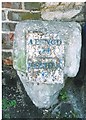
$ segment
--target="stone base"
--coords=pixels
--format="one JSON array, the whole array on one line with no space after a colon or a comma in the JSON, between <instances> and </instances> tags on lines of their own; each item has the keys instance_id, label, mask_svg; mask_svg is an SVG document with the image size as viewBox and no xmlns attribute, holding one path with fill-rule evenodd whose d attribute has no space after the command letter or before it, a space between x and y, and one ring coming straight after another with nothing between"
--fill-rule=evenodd
<instances>
[{"instance_id":1,"label":"stone base","mask_svg":"<svg viewBox=\"0 0 86 120\"><path fill-rule=\"evenodd\" d=\"M20 79L23 84L26 91L29 96L34 104L39 108L48 108L53 105L57 103L58 102L58 98L57 98L61 89L64 87L64 84L59 83L57 84L44 84L40 83L40 84L29 82L29 81L25 74L21 72L17 71L18 76L19 74Z\"/></svg>"}]
</instances>

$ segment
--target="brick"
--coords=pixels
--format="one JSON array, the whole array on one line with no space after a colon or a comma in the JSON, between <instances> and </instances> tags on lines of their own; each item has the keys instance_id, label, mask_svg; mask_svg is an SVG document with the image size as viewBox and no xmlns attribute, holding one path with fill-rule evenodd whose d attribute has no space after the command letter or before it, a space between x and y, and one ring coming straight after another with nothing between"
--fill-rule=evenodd
<instances>
[{"instance_id":1,"label":"brick","mask_svg":"<svg viewBox=\"0 0 86 120\"><path fill-rule=\"evenodd\" d=\"M2 23L2 31L15 31L15 29L16 23Z\"/></svg>"},{"instance_id":2,"label":"brick","mask_svg":"<svg viewBox=\"0 0 86 120\"><path fill-rule=\"evenodd\" d=\"M18 12L14 12L10 11L9 13L8 11L8 19L11 20L17 21L21 21L21 14L23 13Z\"/></svg>"},{"instance_id":3,"label":"brick","mask_svg":"<svg viewBox=\"0 0 86 120\"><path fill-rule=\"evenodd\" d=\"M10 52L2 52L2 64L5 65L12 65L13 64L12 53Z\"/></svg>"},{"instance_id":4,"label":"brick","mask_svg":"<svg viewBox=\"0 0 86 120\"><path fill-rule=\"evenodd\" d=\"M41 18L41 13L24 13L26 14L23 13L21 17L22 17L22 20L27 20L28 19L32 20L36 20Z\"/></svg>"},{"instance_id":5,"label":"brick","mask_svg":"<svg viewBox=\"0 0 86 120\"><path fill-rule=\"evenodd\" d=\"M10 31L10 29L7 23L2 23L2 31Z\"/></svg>"},{"instance_id":6,"label":"brick","mask_svg":"<svg viewBox=\"0 0 86 120\"><path fill-rule=\"evenodd\" d=\"M25 9L30 10L40 10L41 6L41 3L39 2L25 2Z\"/></svg>"},{"instance_id":7,"label":"brick","mask_svg":"<svg viewBox=\"0 0 86 120\"><path fill-rule=\"evenodd\" d=\"M41 17L41 13L37 13L23 12L17 12L9 11L8 15L8 19L14 21L12 20L17 21L18 21L30 19L37 20L35 19L40 19Z\"/></svg>"},{"instance_id":8,"label":"brick","mask_svg":"<svg viewBox=\"0 0 86 120\"><path fill-rule=\"evenodd\" d=\"M2 8L11 8L11 2L2 2Z\"/></svg>"},{"instance_id":9,"label":"brick","mask_svg":"<svg viewBox=\"0 0 86 120\"><path fill-rule=\"evenodd\" d=\"M4 11L2 11L2 20L6 20L6 16Z\"/></svg>"},{"instance_id":10,"label":"brick","mask_svg":"<svg viewBox=\"0 0 86 120\"><path fill-rule=\"evenodd\" d=\"M22 7L22 3L20 2L3 2L2 5L3 8L8 8L17 9L21 9Z\"/></svg>"},{"instance_id":11,"label":"brick","mask_svg":"<svg viewBox=\"0 0 86 120\"><path fill-rule=\"evenodd\" d=\"M14 39L14 33L10 33L9 35L10 41L13 41Z\"/></svg>"},{"instance_id":12,"label":"brick","mask_svg":"<svg viewBox=\"0 0 86 120\"><path fill-rule=\"evenodd\" d=\"M12 34L14 33L9 33L11 34L2 34L2 49L12 49L13 45Z\"/></svg>"},{"instance_id":13,"label":"brick","mask_svg":"<svg viewBox=\"0 0 86 120\"><path fill-rule=\"evenodd\" d=\"M17 9L21 9L22 7L22 3L20 2L13 2L11 3L12 7L10 8Z\"/></svg>"},{"instance_id":14,"label":"brick","mask_svg":"<svg viewBox=\"0 0 86 120\"><path fill-rule=\"evenodd\" d=\"M10 52L2 52L2 61L3 59L12 58L12 53Z\"/></svg>"}]
</instances>

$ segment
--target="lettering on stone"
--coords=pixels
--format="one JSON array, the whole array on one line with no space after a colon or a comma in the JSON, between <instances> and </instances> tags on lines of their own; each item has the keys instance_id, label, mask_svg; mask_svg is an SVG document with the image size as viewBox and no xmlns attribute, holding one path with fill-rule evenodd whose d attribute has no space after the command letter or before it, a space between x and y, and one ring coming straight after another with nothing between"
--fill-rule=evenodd
<instances>
[{"instance_id":1,"label":"lettering on stone","mask_svg":"<svg viewBox=\"0 0 86 120\"><path fill-rule=\"evenodd\" d=\"M48 84L50 80L50 82L54 81L56 82L57 80L62 79L63 75L62 76L63 72L64 62L64 44L63 42L58 35L59 34L51 34L53 33L48 34L44 34L41 32L31 32L29 31L26 35L26 53L27 59L26 57L27 64L26 62L27 66L27 71L29 78L29 80L33 81L42 82L48 82Z\"/></svg>"}]
</instances>

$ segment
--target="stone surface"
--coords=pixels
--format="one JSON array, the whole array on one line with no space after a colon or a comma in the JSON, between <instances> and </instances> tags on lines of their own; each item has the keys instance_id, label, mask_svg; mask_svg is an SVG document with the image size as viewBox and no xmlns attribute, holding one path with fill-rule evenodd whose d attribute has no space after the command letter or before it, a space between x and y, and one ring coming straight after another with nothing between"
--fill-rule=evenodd
<instances>
[{"instance_id":1,"label":"stone surface","mask_svg":"<svg viewBox=\"0 0 86 120\"><path fill-rule=\"evenodd\" d=\"M83 13L80 13L79 15L72 18L73 21L82 22L80 21L84 22L85 18Z\"/></svg>"},{"instance_id":2,"label":"stone surface","mask_svg":"<svg viewBox=\"0 0 86 120\"><path fill-rule=\"evenodd\" d=\"M57 19L62 21L63 20L69 20L76 16L79 12L80 13L81 10L73 10L75 9L64 12L60 11L48 12L43 12L42 14L42 18L46 20L52 20Z\"/></svg>"},{"instance_id":3,"label":"stone surface","mask_svg":"<svg viewBox=\"0 0 86 120\"><path fill-rule=\"evenodd\" d=\"M2 59L12 58L12 53L10 52L3 52L2 55Z\"/></svg>"},{"instance_id":4,"label":"stone surface","mask_svg":"<svg viewBox=\"0 0 86 120\"><path fill-rule=\"evenodd\" d=\"M84 16L81 14L85 14L81 12L83 11L82 10L84 5L83 1L82 3L74 2L69 3L71 2L54 2L56 3L52 2L53 3L49 2L47 3L45 3L45 5L42 10L41 14L43 19L46 20L52 20L56 19L62 21L69 21L73 19L75 21L82 21L85 19L83 18L82 20L80 16ZM77 16L79 15L79 17ZM75 20L74 18L75 16ZM78 17L78 20L77 18Z\"/></svg>"},{"instance_id":5,"label":"stone surface","mask_svg":"<svg viewBox=\"0 0 86 120\"><path fill-rule=\"evenodd\" d=\"M8 19L14 21L18 21L30 19L40 19L41 15L40 12L38 13L24 12L17 12L9 11L8 14Z\"/></svg>"},{"instance_id":6,"label":"stone surface","mask_svg":"<svg viewBox=\"0 0 86 120\"><path fill-rule=\"evenodd\" d=\"M74 23L73 25L74 29L72 27L71 30L71 34L70 32L67 40L68 41L64 41L69 43L65 44L65 63L64 74L65 74L69 77L75 77L77 75L79 68L80 63L81 49L82 42L81 37L81 28L79 24L78 23Z\"/></svg>"},{"instance_id":7,"label":"stone surface","mask_svg":"<svg viewBox=\"0 0 86 120\"><path fill-rule=\"evenodd\" d=\"M13 63L12 57L12 53L10 52L2 52L2 61L3 65L12 65Z\"/></svg>"},{"instance_id":8,"label":"stone surface","mask_svg":"<svg viewBox=\"0 0 86 120\"><path fill-rule=\"evenodd\" d=\"M4 11L2 11L2 20L6 20L6 16Z\"/></svg>"},{"instance_id":9,"label":"stone surface","mask_svg":"<svg viewBox=\"0 0 86 120\"><path fill-rule=\"evenodd\" d=\"M12 20L16 21L14 20L19 21L21 20L21 16L19 16L23 13L20 14L20 12L13 12L9 11L8 14L8 19L11 20Z\"/></svg>"},{"instance_id":10,"label":"stone surface","mask_svg":"<svg viewBox=\"0 0 86 120\"><path fill-rule=\"evenodd\" d=\"M53 10L62 10L64 11L74 8L78 9L83 7L82 6L84 5L84 2L46 2L43 9L49 10L48 9L52 11Z\"/></svg>"},{"instance_id":11,"label":"stone surface","mask_svg":"<svg viewBox=\"0 0 86 120\"><path fill-rule=\"evenodd\" d=\"M15 29L16 23L12 23L8 22L10 23L2 23L2 30L5 31L14 31Z\"/></svg>"},{"instance_id":12,"label":"stone surface","mask_svg":"<svg viewBox=\"0 0 86 120\"><path fill-rule=\"evenodd\" d=\"M25 5L25 9L30 10L40 10L41 4L40 2L26 2L24 3Z\"/></svg>"},{"instance_id":13,"label":"stone surface","mask_svg":"<svg viewBox=\"0 0 86 120\"><path fill-rule=\"evenodd\" d=\"M60 101L59 104L53 105L55 106L49 109L39 109L32 103L30 99L26 93L26 92L16 72L12 67L13 66L4 66L3 71L2 77L3 83L3 96L2 103L4 99L8 101L15 100L17 104L15 105L17 106L8 106L8 104L2 104L2 108L6 108L2 110L3 114L3 119L6 118L10 117L11 118L29 118L27 119L34 118L32 119L37 118L47 119L45 118L51 119L49 118L58 119L63 117L67 118L86 118L86 110L85 112L86 105L84 104L85 100L85 96L83 94L84 90L84 86L80 84L81 86L81 87L74 84L75 79L69 79L65 82L67 83L63 89L66 88L67 95L69 100L71 101L67 101L64 103L65 101ZM71 106L70 107L69 102L73 107L74 111L72 111ZM79 85L78 81L77 79L77 82ZM65 114L66 112L67 110L67 114ZM62 109L62 110L60 109L61 107ZM72 95L72 99L71 97ZM63 116L62 115L63 112Z\"/></svg>"},{"instance_id":14,"label":"stone surface","mask_svg":"<svg viewBox=\"0 0 86 120\"><path fill-rule=\"evenodd\" d=\"M20 2L2 2L2 7L5 8L6 8L19 9L23 8L22 7L22 3Z\"/></svg>"},{"instance_id":15,"label":"stone surface","mask_svg":"<svg viewBox=\"0 0 86 120\"><path fill-rule=\"evenodd\" d=\"M2 47L3 49L11 49L13 45L13 41L12 40L13 40L12 35L13 33L10 33L10 34L2 34ZM11 35L10 35L11 34Z\"/></svg>"},{"instance_id":16,"label":"stone surface","mask_svg":"<svg viewBox=\"0 0 86 120\"><path fill-rule=\"evenodd\" d=\"M11 2L11 8L16 9L21 9L22 7L22 3L20 2Z\"/></svg>"},{"instance_id":17,"label":"stone surface","mask_svg":"<svg viewBox=\"0 0 86 120\"><path fill-rule=\"evenodd\" d=\"M7 99L8 101L12 100L16 100L17 104L15 107L13 106L5 110L2 110L3 119L8 118L23 118L32 119L39 118L44 119L48 118L49 119L60 119L59 115L58 117L59 112L58 107L57 109L58 104L54 106L55 109L52 108L52 113L55 114L50 116L49 111L49 109L44 109L42 114L41 111L43 109L36 109L38 108L34 106L26 93L18 76L16 75L14 80L13 77L15 75L11 74L14 73L8 69L6 65L3 70L4 71L4 75L2 75L2 78L5 79L6 83L9 83L5 85L3 85L3 99ZM86 118L86 95L85 93L86 89L85 85L86 85L86 69L84 72L84 78L81 78L80 75L82 75L83 65L82 68L80 66L80 74L77 80L76 78L71 79L73 80L69 79L66 81L67 85L64 86L69 94L70 102L73 106L74 110L76 107L77 116L75 117L79 118L84 119ZM83 52L82 50L83 60L81 62L84 66L85 67L86 60L85 61L84 56L86 59L86 54L85 53L86 49L85 45L86 41L86 33L84 30L83 37L84 37L83 44ZM82 81L83 82L83 86L82 83L78 81ZM16 82L17 86L16 88L15 82ZM70 96L73 96L72 99ZM47 118L46 115L48 113ZM6 73L10 72L9 73L9 74ZM78 107L78 111L77 109ZM83 115L82 113L83 111ZM67 118L69 118L68 116ZM64 119L66 119L65 117ZM8 53L7 54L8 56ZM14 72L14 69L13 70ZM67 86L68 85L68 88ZM70 91L72 92L69 92ZM67 107L66 108L67 110Z\"/></svg>"},{"instance_id":18,"label":"stone surface","mask_svg":"<svg viewBox=\"0 0 86 120\"><path fill-rule=\"evenodd\" d=\"M58 98L59 92L63 87L65 85L60 83L58 84L47 84L39 83L39 84L31 82L28 81L28 76L27 78L25 74L18 71L17 72L18 76L19 74L20 79L22 82L27 93L31 99L34 104L39 108L48 108L53 105L57 103L58 101L57 96Z\"/></svg>"},{"instance_id":19,"label":"stone surface","mask_svg":"<svg viewBox=\"0 0 86 120\"><path fill-rule=\"evenodd\" d=\"M35 105L40 108L48 108L57 102L57 98L60 90L63 88L64 84L64 75L69 76L67 77L72 77L76 76L77 73L79 68L80 57L81 43L81 28L79 24L75 22L66 22L48 21L28 21L24 22L21 22L21 23L17 25L15 32L14 49L14 67L17 71L20 78L24 86L27 93L30 97ZM50 57L49 59L50 56L52 61L53 57L54 55L54 62L55 60L56 59L60 59L64 62L62 63L60 64L63 65L55 68L51 69L46 69L46 71L50 77L50 78L47 79L47 77L43 75L43 79L42 76L41 76L39 80L37 79L39 75L37 73L38 71L40 75L39 68L34 68L34 64L32 67L32 64L28 70L28 60L33 63L32 60L35 61L39 61L39 57L40 58L42 62L42 57L45 58L47 57L49 62ZM34 49L36 46L44 47L48 46L47 44L48 42L50 49L51 53L53 53L54 54L43 54L42 52L41 56L38 54L39 52L35 55L35 53ZM53 36L53 44L51 45L52 41L50 44L50 40L49 34ZM56 44L60 42L54 41L58 39L57 38L62 41L60 45ZM56 74L56 81L53 74L50 73L52 73L53 69ZM49 40L47 43L45 41L42 41L44 39L45 40L45 34L46 36L46 40ZM40 33L42 33L42 36L43 38L40 38ZM41 40L43 44L39 43L41 42L36 42ZM56 49L56 57L55 57L54 53L55 51ZM61 73L62 74L58 73L58 72L60 68ZM36 37L34 38L33 39L33 34ZM54 36L55 35L58 37L54 38ZM28 46L29 44L29 48L28 50ZM54 48L52 47L54 44ZM60 65L59 63L58 61L58 65ZM62 49L60 48L59 47L62 47ZM39 50L38 48L35 49ZM59 48L59 51L57 51L58 49ZM44 70L44 68L41 69ZM33 74L34 72L35 74L35 75ZM36 32L36 36L35 34ZM57 46L57 50L56 48ZM30 50L31 48L31 52ZM31 78L32 76L32 80ZM42 77L42 81L41 79Z\"/></svg>"}]
</instances>

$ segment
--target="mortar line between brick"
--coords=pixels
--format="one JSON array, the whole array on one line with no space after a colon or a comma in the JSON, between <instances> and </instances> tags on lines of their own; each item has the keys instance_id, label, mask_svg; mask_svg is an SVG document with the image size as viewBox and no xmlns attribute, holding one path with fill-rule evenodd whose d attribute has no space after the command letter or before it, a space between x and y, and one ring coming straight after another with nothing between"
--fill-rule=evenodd
<instances>
[{"instance_id":1,"label":"mortar line between brick","mask_svg":"<svg viewBox=\"0 0 86 120\"><path fill-rule=\"evenodd\" d=\"M2 23L18 23L20 22L16 21L4 20L6 21L2 21Z\"/></svg>"},{"instance_id":2,"label":"mortar line between brick","mask_svg":"<svg viewBox=\"0 0 86 120\"><path fill-rule=\"evenodd\" d=\"M8 21L8 11L5 11L6 20Z\"/></svg>"},{"instance_id":3,"label":"mortar line between brick","mask_svg":"<svg viewBox=\"0 0 86 120\"><path fill-rule=\"evenodd\" d=\"M1 33L5 34L14 33L16 32L12 31L1 31Z\"/></svg>"},{"instance_id":4,"label":"mortar line between brick","mask_svg":"<svg viewBox=\"0 0 86 120\"><path fill-rule=\"evenodd\" d=\"M24 2L22 2L22 10L25 10Z\"/></svg>"},{"instance_id":5,"label":"mortar line between brick","mask_svg":"<svg viewBox=\"0 0 86 120\"><path fill-rule=\"evenodd\" d=\"M11 49L7 50L9 49L2 49L2 52L9 52L13 53L13 50Z\"/></svg>"},{"instance_id":6,"label":"mortar line between brick","mask_svg":"<svg viewBox=\"0 0 86 120\"><path fill-rule=\"evenodd\" d=\"M16 9L6 8L2 8L2 10L12 11L17 12L28 12L35 13L39 13L40 11L27 10L23 9Z\"/></svg>"}]
</instances>

